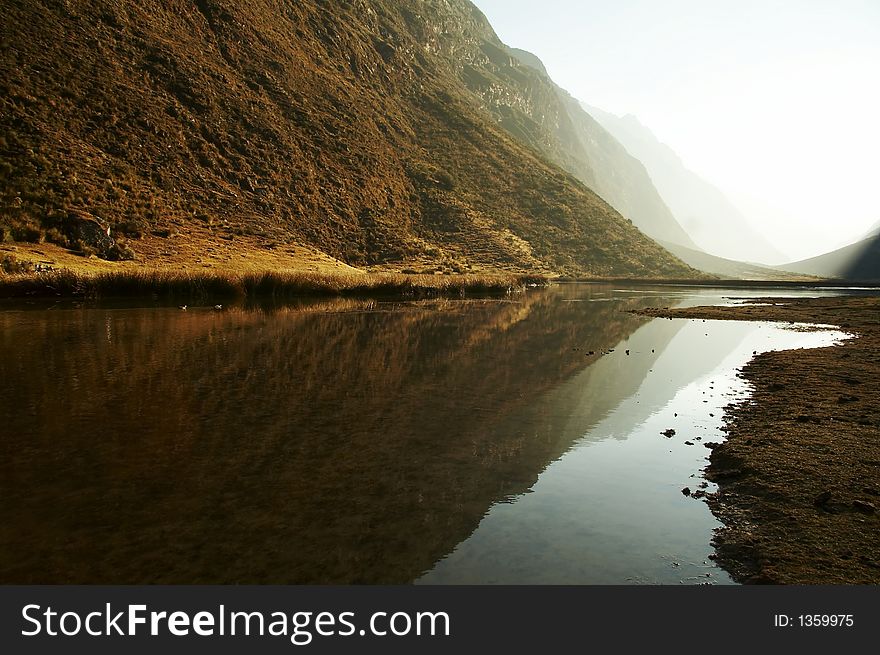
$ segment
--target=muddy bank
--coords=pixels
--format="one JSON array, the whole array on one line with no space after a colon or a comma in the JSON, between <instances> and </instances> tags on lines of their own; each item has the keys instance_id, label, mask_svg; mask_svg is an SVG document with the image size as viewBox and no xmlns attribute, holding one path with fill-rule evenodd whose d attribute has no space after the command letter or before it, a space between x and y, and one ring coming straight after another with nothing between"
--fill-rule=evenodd
<instances>
[{"instance_id":1,"label":"muddy bank","mask_svg":"<svg viewBox=\"0 0 880 655\"><path fill-rule=\"evenodd\" d=\"M757 355L741 373L755 388L751 400L726 407L727 442L713 448L706 476L719 484L719 491L707 499L713 512L724 525L714 538L718 561L738 581L749 583L807 584L880 584L880 348L880 298L825 298L789 300L765 299L734 307L658 308L638 312L649 316L706 319L756 320L835 325L856 337L831 348L774 352Z\"/></svg>"}]
</instances>

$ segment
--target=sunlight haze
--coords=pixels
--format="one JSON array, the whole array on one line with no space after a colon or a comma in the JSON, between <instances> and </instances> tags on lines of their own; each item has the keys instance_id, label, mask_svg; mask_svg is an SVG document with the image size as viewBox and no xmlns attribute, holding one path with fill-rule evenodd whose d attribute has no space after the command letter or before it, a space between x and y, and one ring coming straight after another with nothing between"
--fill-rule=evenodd
<instances>
[{"instance_id":1,"label":"sunlight haze","mask_svg":"<svg viewBox=\"0 0 880 655\"><path fill-rule=\"evenodd\" d=\"M720 188L778 249L795 260L815 255L860 239L880 217L873 194L880 146L880 3L852 0L841 2L782 1L700 2L696 0L596 2L568 0L476 0L503 41L510 46L529 50L541 58L553 79L581 101L619 115L632 114L680 155L686 166Z\"/></svg>"}]
</instances>

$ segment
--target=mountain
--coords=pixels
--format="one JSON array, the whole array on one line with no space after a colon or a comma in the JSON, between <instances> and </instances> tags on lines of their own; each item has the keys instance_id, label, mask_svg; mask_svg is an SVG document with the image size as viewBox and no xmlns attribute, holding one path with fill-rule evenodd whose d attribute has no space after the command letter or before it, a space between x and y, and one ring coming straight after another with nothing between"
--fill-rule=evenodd
<instances>
[{"instance_id":1,"label":"mountain","mask_svg":"<svg viewBox=\"0 0 880 655\"><path fill-rule=\"evenodd\" d=\"M826 278L839 278L855 281L880 281L880 233L875 233L855 243L819 256L804 260L787 264L777 267L784 270L813 275Z\"/></svg>"},{"instance_id":2,"label":"mountain","mask_svg":"<svg viewBox=\"0 0 880 655\"><path fill-rule=\"evenodd\" d=\"M643 165L581 107L571 95L552 81L540 59L527 51L508 47L500 41L483 15L475 11L470 21L454 27L447 26L447 35L459 30L455 45L455 65L462 81L480 100L495 122L516 138L566 170L597 193L648 236L697 248L660 197Z\"/></svg>"},{"instance_id":3,"label":"mountain","mask_svg":"<svg viewBox=\"0 0 880 655\"><path fill-rule=\"evenodd\" d=\"M19 0L3 4L4 35L0 44L0 180L0 237L8 241L51 241L112 258L137 257L150 263L185 244L195 255L231 241L258 267L261 253L272 252L277 267L296 263L284 254L304 245L352 265L421 266L443 270L507 269L595 276L692 277L697 273L648 238L584 184L588 175L573 177L574 158L553 157L555 144L520 142L485 109L486 88L478 98L462 79L496 67L523 81L521 89L557 96L547 80L504 52L484 16L468 1L386 0L257 0L245 3L222 0L51 2ZM549 136L549 131L526 130L528 136ZM511 121L526 113L510 111Z\"/></svg>"},{"instance_id":4,"label":"mountain","mask_svg":"<svg viewBox=\"0 0 880 655\"><path fill-rule=\"evenodd\" d=\"M770 267L728 259L709 254L701 250L697 250L669 242L660 241L658 242L687 264L697 269L724 279L737 280L775 280L779 281L792 280L803 280L806 274L789 271L786 267Z\"/></svg>"},{"instance_id":5,"label":"mountain","mask_svg":"<svg viewBox=\"0 0 880 655\"><path fill-rule=\"evenodd\" d=\"M549 74L541 59L536 55L528 51L512 47L507 47L507 49L513 56L517 60L528 67L536 70L543 75L549 77Z\"/></svg>"},{"instance_id":6,"label":"mountain","mask_svg":"<svg viewBox=\"0 0 880 655\"><path fill-rule=\"evenodd\" d=\"M725 196L720 190L687 168L677 154L668 146L660 142L655 135L632 115L620 117L591 106L582 106L633 155L644 164L661 196L684 228L702 250L724 258L752 262L778 263L786 258L751 226L743 215Z\"/></svg>"}]
</instances>

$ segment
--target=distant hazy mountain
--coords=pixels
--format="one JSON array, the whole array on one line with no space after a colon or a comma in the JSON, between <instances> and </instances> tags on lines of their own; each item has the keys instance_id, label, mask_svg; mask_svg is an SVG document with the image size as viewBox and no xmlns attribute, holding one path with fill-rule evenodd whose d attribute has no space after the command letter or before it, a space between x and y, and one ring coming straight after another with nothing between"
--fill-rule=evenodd
<instances>
[{"instance_id":1,"label":"distant hazy mountain","mask_svg":"<svg viewBox=\"0 0 880 655\"><path fill-rule=\"evenodd\" d=\"M753 228L721 191L685 167L678 155L668 146L660 142L655 135L632 115L620 117L584 104L584 108L634 156L644 164L661 196L685 230L702 249L721 257L752 262L778 263L786 258Z\"/></svg>"},{"instance_id":2,"label":"distant hazy mountain","mask_svg":"<svg viewBox=\"0 0 880 655\"><path fill-rule=\"evenodd\" d=\"M662 240L658 242L687 264L699 270L727 279L750 280L801 280L805 279L805 274L789 270L785 267L770 267L728 259L709 254L701 250L697 250Z\"/></svg>"},{"instance_id":3,"label":"distant hazy mountain","mask_svg":"<svg viewBox=\"0 0 880 655\"><path fill-rule=\"evenodd\" d=\"M784 270L831 278L840 278L858 281L880 281L880 234L875 230L880 229L879 223L872 235L853 244L819 256L777 267Z\"/></svg>"},{"instance_id":4,"label":"distant hazy mountain","mask_svg":"<svg viewBox=\"0 0 880 655\"><path fill-rule=\"evenodd\" d=\"M623 147L611 134L589 115L571 95L552 81L540 59L532 53L508 47L498 39L488 22L475 19L468 24L448 27L449 38L458 29L462 34L454 45L455 56L460 64L459 75L469 90L482 101L484 107L497 123L513 137L571 173L648 236L697 248L663 201L644 166Z\"/></svg>"}]
</instances>

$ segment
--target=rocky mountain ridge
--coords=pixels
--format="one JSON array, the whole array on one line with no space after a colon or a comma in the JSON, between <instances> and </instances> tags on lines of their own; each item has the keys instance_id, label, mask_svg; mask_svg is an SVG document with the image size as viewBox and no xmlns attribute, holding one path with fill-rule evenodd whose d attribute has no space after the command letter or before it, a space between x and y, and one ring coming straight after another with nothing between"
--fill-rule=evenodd
<instances>
[{"instance_id":1,"label":"rocky mountain ridge","mask_svg":"<svg viewBox=\"0 0 880 655\"><path fill-rule=\"evenodd\" d=\"M585 276L693 277L698 274L641 233L580 180L546 160L548 148L524 145L490 119L461 80L503 50L480 38L488 25L480 12L466 0L342 0L338 2L269 0L240 3L224 0L119 1L19 0L4 4L0 64L3 91L0 124L0 229L5 240L46 240L86 250L73 236L83 219L110 229L119 252L98 254L138 257L146 240L166 239L157 252L172 251L196 233L209 235L193 249L210 248L212 241L246 239L273 253L307 245L351 265L447 271L506 269ZM525 67L510 66L515 76Z\"/></svg>"}]
</instances>

